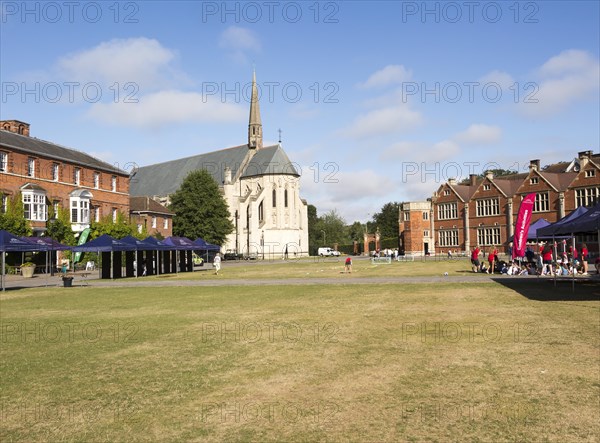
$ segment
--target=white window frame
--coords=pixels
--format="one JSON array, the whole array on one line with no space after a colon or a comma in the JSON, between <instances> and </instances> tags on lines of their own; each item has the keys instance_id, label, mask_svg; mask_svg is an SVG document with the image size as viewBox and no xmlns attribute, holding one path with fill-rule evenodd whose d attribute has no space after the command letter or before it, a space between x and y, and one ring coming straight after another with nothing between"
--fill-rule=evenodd
<instances>
[{"instance_id":1,"label":"white window frame","mask_svg":"<svg viewBox=\"0 0 600 443\"><path fill-rule=\"evenodd\" d=\"M425 211L423 212L422 213L422 219L425 220L429 220L429 213Z\"/></svg>"},{"instance_id":2,"label":"white window frame","mask_svg":"<svg viewBox=\"0 0 600 443\"><path fill-rule=\"evenodd\" d=\"M165 217L163 223L163 229L168 229L169 225L169 219Z\"/></svg>"},{"instance_id":3,"label":"white window frame","mask_svg":"<svg viewBox=\"0 0 600 443\"><path fill-rule=\"evenodd\" d=\"M429 235L429 230L424 230L423 233L423 237L427 238L431 235Z\"/></svg>"},{"instance_id":4,"label":"white window frame","mask_svg":"<svg viewBox=\"0 0 600 443\"><path fill-rule=\"evenodd\" d=\"M157 226L157 218L156 216L152 216L151 225L151 227L155 229Z\"/></svg>"},{"instance_id":5,"label":"white window frame","mask_svg":"<svg viewBox=\"0 0 600 443\"><path fill-rule=\"evenodd\" d=\"M486 191L491 190L491 185L489 184L484 184L483 186L483 190Z\"/></svg>"},{"instance_id":6,"label":"white window frame","mask_svg":"<svg viewBox=\"0 0 600 443\"><path fill-rule=\"evenodd\" d=\"M458 219L458 207L457 202L453 202L449 203L441 203L437 205L438 213L438 220Z\"/></svg>"},{"instance_id":7,"label":"white window frame","mask_svg":"<svg viewBox=\"0 0 600 443\"><path fill-rule=\"evenodd\" d=\"M530 179L530 183L531 185L538 184L539 182L539 178L537 177L531 177Z\"/></svg>"},{"instance_id":8,"label":"white window frame","mask_svg":"<svg viewBox=\"0 0 600 443\"><path fill-rule=\"evenodd\" d=\"M35 177L36 169L35 158L31 157L28 158L27 169L27 176L30 177Z\"/></svg>"},{"instance_id":9,"label":"white window frame","mask_svg":"<svg viewBox=\"0 0 600 443\"><path fill-rule=\"evenodd\" d=\"M8 204L8 196L3 194L2 193L2 197L0 209L0 213L6 213Z\"/></svg>"},{"instance_id":10,"label":"white window frame","mask_svg":"<svg viewBox=\"0 0 600 443\"><path fill-rule=\"evenodd\" d=\"M93 176L94 183L94 187L95 189L99 189L100 185L100 173L98 172L94 172L94 178Z\"/></svg>"},{"instance_id":11,"label":"white window frame","mask_svg":"<svg viewBox=\"0 0 600 443\"><path fill-rule=\"evenodd\" d=\"M589 170L585 170L585 178L591 178L595 177L595 169L587 169Z\"/></svg>"},{"instance_id":12,"label":"white window frame","mask_svg":"<svg viewBox=\"0 0 600 443\"><path fill-rule=\"evenodd\" d=\"M0 151L0 172L8 172L8 153L3 151Z\"/></svg>"},{"instance_id":13,"label":"white window frame","mask_svg":"<svg viewBox=\"0 0 600 443\"><path fill-rule=\"evenodd\" d=\"M495 216L500 215L500 209L499 200L498 196L493 198L476 200L476 216L479 217Z\"/></svg>"},{"instance_id":14,"label":"white window frame","mask_svg":"<svg viewBox=\"0 0 600 443\"><path fill-rule=\"evenodd\" d=\"M588 207L594 206L600 199L600 186L594 186L596 187L583 188L579 188L575 189L575 207L577 208L581 206Z\"/></svg>"},{"instance_id":15,"label":"white window frame","mask_svg":"<svg viewBox=\"0 0 600 443\"><path fill-rule=\"evenodd\" d=\"M112 208L112 219L113 223L115 223L117 222L118 212L117 208Z\"/></svg>"},{"instance_id":16,"label":"white window frame","mask_svg":"<svg viewBox=\"0 0 600 443\"><path fill-rule=\"evenodd\" d=\"M484 227L482 228L478 228L477 233L478 246L493 246L501 244L500 237L500 227Z\"/></svg>"},{"instance_id":17,"label":"white window frame","mask_svg":"<svg viewBox=\"0 0 600 443\"><path fill-rule=\"evenodd\" d=\"M541 212L547 212L550 210L549 201L549 192L537 192L536 195L533 210L534 213Z\"/></svg>"},{"instance_id":18,"label":"white window frame","mask_svg":"<svg viewBox=\"0 0 600 443\"><path fill-rule=\"evenodd\" d=\"M24 209L24 218L33 221L47 221L48 214L46 200L46 193L41 191L29 190L21 190Z\"/></svg>"},{"instance_id":19,"label":"white window frame","mask_svg":"<svg viewBox=\"0 0 600 443\"><path fill-rule=\"evenodd\" d=\"M141 234L143 230L143 225L140 223L138 223L137 226L137 232Z\"/></svg>"},{"instance_id":20,"label":"white window frame","mask_svg":"<svg viewBox=\"0 0 600 443\"><path fill-rule=\"evenodd\" d=\"M117 190L117 177L113 175L111 178L111 191L116 192Z\"/></svg>"},{"instance_id":21,"label":"white window frame","mask_svg":"<svg viewBox=\"0 0 600 443\"><path fill-rule=\"evenodd\" d=\"M100 222L100 208L101 207L97 206L95 207L94 208L94 221L96 222Z\"/></svg>"},{"instance_id":22,"label":"white window frame","mask_svg":"<svg viewBox=\"0 0 600 443\"><path fill-rule=\"evenodd\" d=\"M60 164L58 163L53 163L52 168L52 180L56 182L58 182L60 179Z\"/></svg>"},{"instance_id":23,"label":"white window frame","mask_svg":"<svg viewBox=\"0 0 600 443\"><path fill-rule=\"evenodd\" d=\"M459 247L459 240L458 229L446 229L438 231L438 240L439 246L444 247Z\"/></svg>"},{"instance_id":24,"label":"white window frame","mask_svg":"<svg viewBox=\"0 0 600 443\"><path fill-rule=\"evenodd\" d=\"M70 197L70 213L71 223L76 224L90 224L90 198L84 197Z\"/></svg>"},{"instance_id":25,"label":"white window frame","mask_svg":"<svg viewBox=\"0 0 600 443\"><path fill-rule=\"evenodd\" d=\"M81 168L77 167L75 167L73 171L73 181L75 185L80 185L81 177Z\"/></svg>"}]
</instances>

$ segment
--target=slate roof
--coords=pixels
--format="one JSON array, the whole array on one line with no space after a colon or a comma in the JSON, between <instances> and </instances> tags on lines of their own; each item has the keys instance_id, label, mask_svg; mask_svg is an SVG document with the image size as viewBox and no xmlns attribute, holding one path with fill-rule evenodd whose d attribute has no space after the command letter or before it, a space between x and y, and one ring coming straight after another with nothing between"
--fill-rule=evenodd
<instances>
[{"instance_id":1,"label":"slate roof","mask_svg":"<svg viewBox=\"0 0 600 443\"><path fill-rule=\"evenodd\" d=\"M193 171L201 169L207 170L221 187L224 180L224 169L229 166L233 178L239 175L243 177L252 177L269 174L283 174L300 176L283 150L279 145L265 147L257 151L246 166L247 157L251 154L248 144L161 163L140 167L132 177L130 181L130 196L164 196L172 194L178 190L186 176Z\"/></svg>"},{"instance_id":2,"label":"slate roof","mask_svg":"<svg viewBox=\"0 0 600 443\"><path fill-rule=\"evenodd\" d=\"M0 145L19 151L57 160L71 163L99 170L128 176L128 173L108 163L102 161L88 154L43 140L32 137L26 136L3 130L0 130Z\"/></svg>"}]
</instances>

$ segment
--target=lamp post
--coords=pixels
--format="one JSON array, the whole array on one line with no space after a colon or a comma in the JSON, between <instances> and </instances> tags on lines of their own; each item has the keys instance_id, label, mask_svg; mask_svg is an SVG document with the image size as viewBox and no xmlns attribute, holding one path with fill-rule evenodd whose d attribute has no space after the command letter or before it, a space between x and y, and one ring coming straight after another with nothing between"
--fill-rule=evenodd
<instances>
[{"instance_id":1,"label":"lamp post","mask_svg":"<svg viewBox=\"0 0 600 443\"><path fill-rule=\"evenodd\" d=\"M323 246L326 246L326 234L324 230L321 230L321 231L323 235Z\"/></svg>"}]
</instances>

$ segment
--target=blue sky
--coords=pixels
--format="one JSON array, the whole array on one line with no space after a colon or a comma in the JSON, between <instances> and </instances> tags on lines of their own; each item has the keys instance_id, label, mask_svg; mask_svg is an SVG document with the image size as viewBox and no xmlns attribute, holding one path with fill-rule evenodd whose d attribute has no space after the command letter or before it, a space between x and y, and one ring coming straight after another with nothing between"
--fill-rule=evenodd
<instances>
[{"instance_id":1,"label":"blue sky","mask_svg":"<svg viewBox=\"0 0 600 443\"><path fill-rule=\"evenodd\" d=\"M277 142L280 128L284 148L302 174L302 196L322 213L335 208L348 222L367 220L388 201L424 200L448 178L482 172L487 167L524 170L531 159L541 159L542 164L571 159L581 150L600 150L599 71L600 13L597 1L485 2L313 2L2 2L0 68L2 87L0 118L30 122L33 136L84 151L125 169L243 144L246 140L248 113L247 89L254 65L262 92L261 109L265 142Z\"/></svg>"}]
</instances>

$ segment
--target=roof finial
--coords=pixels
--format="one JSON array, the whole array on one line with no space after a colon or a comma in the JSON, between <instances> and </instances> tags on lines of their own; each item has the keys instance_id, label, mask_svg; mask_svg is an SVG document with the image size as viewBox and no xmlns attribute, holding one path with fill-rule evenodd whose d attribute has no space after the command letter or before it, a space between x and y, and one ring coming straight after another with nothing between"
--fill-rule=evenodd
<instances>
[{"instance_id":1,"label":"roof finial","mask_svg":"<svg viewBox=\"0 0 600 443\"><path fill-rule=\"evenodd\" d=\"M279 127L278 131L279 135L279 139L278 142L281 146L282 139L281 137L282 131Z\"/></svg>"}]
</instances>

